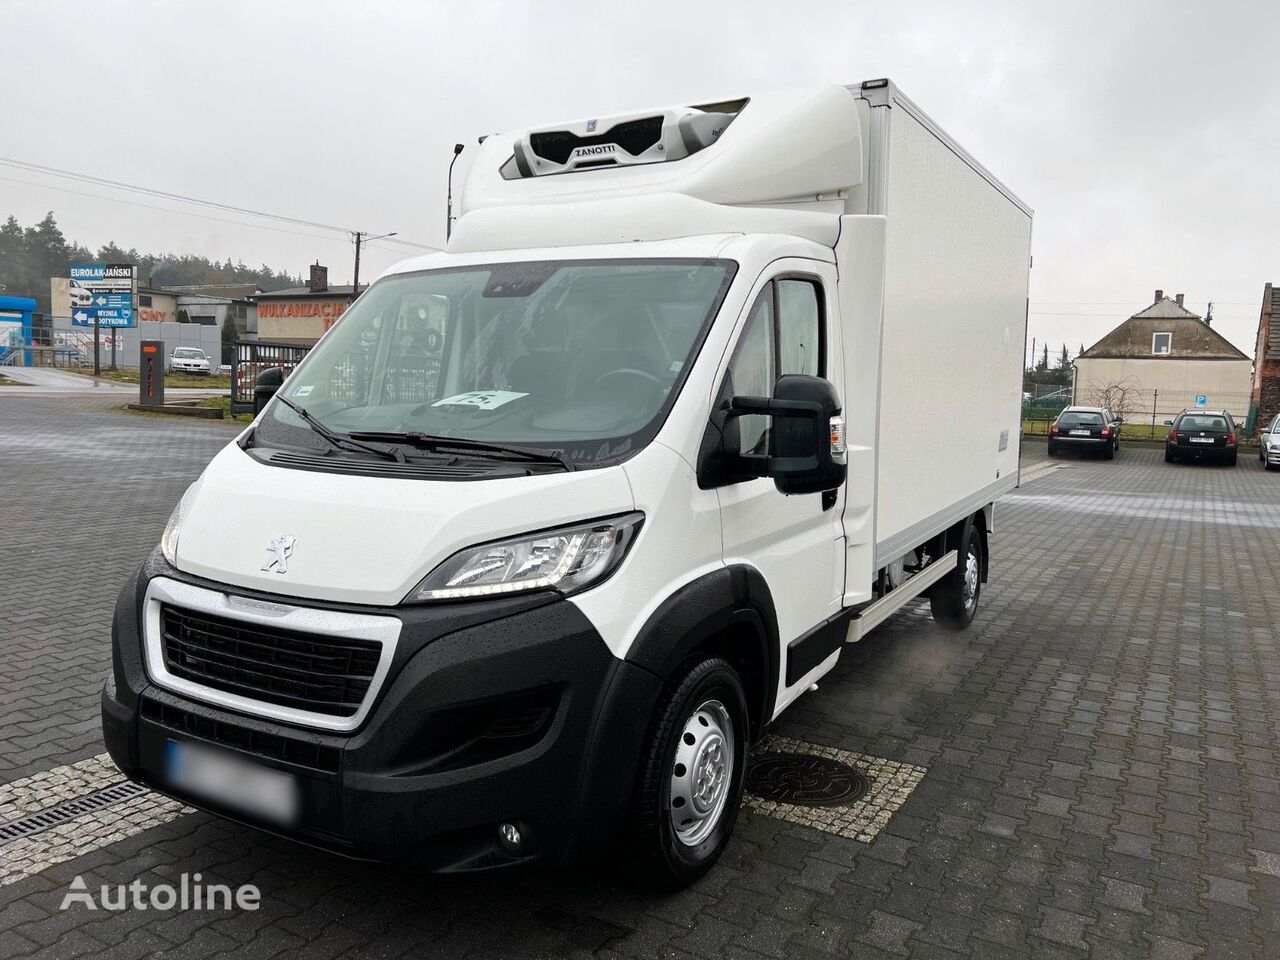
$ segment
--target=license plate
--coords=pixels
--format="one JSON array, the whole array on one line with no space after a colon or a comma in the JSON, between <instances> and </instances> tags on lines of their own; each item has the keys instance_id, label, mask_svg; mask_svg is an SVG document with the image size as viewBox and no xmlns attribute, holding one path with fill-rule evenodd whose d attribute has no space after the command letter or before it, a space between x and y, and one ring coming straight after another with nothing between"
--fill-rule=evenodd
<instances>
[{"instance_id":1,"label":"license plate","mask_svg":"<svg viewBox=\"0 0 1280 960\"><path fill-rule=\"evenodd\" d=\"M299 804L298 783L291 775L254 764L230 753L196 744L167 740L165 747L165 771L167 779L173 786L197 799L204 799L230 810L285 826L296 822Z\"/></svg>"},{"instance_id":2,"label":"license plate","mask_svg":"<svg viewBox=\"0 0 1280 960\"><path fill-rule=\"evenodd\" d=\"M1213 437L1192 437L1188 439L1192 443L1211 444L1215 442Z\"/></svg>"},{"instance_id":3,"label":"license plate","mask_svg":"<svg viewBox=\"0 0 1280 960\"><path fill-rule=\"evenodd\" d=\"M1091 432L1088 430L1071 430L1070 433L1071 436L1091 436Z\"/></svg>"}]
</instances>

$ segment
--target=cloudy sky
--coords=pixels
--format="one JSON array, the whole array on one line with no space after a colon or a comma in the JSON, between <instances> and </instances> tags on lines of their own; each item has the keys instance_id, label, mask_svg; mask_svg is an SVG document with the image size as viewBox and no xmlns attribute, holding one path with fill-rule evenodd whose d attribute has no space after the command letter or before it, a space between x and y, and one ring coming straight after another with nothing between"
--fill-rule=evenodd
<instances>
[{"instance_id":1,"label":"cloudy sky","mask_svg":"<svg viewBox=\"0 0 1280 960\"><path fill-rule=\"evenodd\" d=\"M1280 8L1275 2L875 3L537 0L336 3L325 0L189 0L185 2L0 0L3 76L0 86L0 156L311 221L380 232L427 244L443 241L445 172L451 145L491 131L667 103L748 94L756 90L889 76L1035 209L1031 336L1075 351L1148 302L1154 288L1183 293L1196 313L1214 300L1215 325L1250 354L1264 282L1280 280ZM332 281L350 281L351 244L340 233L212 211L0 166L0 217L11 212L27 225L52 208L68 236L92 246L111 240L149 252L191 252L299 271L316 258L330 265ZM413 251L383 243L369 247L363 275L373 274Z\"/></svg>"}]
</instances>

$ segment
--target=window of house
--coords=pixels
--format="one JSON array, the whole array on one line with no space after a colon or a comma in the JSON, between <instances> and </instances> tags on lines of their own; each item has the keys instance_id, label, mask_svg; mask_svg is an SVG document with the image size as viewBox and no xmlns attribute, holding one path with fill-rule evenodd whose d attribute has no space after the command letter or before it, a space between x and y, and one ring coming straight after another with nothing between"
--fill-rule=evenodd
<instances>
[{"instance_id":1,"label":"window of house","mask_svg":"<svg viewBox=\"0 0 1280 960\"><path fill-rule=\"evenodd\" d=\"M1171 351L1172 332L1157 332L1153 334L1152 349L1153 355L1160 355L1169 354Z\"/></svg>"},{"instance_id":2,"label":"window of house","mask_svg":"<svg viewBox=\"0 0 1280 960\"><path fill-rule=\"evenodd\" d=\"M139 296L139 307L152 307L152 299L151 295L141 294Z\"/></svg>"}]
</instances>

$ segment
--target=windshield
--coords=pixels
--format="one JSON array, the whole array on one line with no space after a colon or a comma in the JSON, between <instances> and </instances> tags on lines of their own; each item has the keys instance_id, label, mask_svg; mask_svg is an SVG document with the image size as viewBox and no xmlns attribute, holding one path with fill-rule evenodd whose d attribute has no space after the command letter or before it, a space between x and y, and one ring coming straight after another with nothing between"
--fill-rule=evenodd
<instances>
[{"instance_id":1,"label":"windshield","mask_svg":"<svg viewBox=\"0 0 1280 960\"><path fill-rule=\"evenodd\" d=\"M1101 413L1080 411L1065 411L1059 416L1059 426L1094 426L1103 424L1103 418Z\"/></svg>"},{"instance_id":2,"label":"windshield","mask_svg":"<svg viewBox=\"0 0 1280 960\"><path fill-rule=\"evenodd\" d=\"M175 352L174 357L188 359L203 359L204 355L202 351L192 348L178 348Z\"/></svg>"},{"instance_id":3,"label":"windshield","mask_svg":"<svg viewBox=\"0 0 1280 960\"><path fill-rule=\"evenodd\" d=\"M659 429L732 278L735 266L725 260L599 260L506 263L396 275L381 279L362 295L287 379L282 394L333 431L416 433L549 450L584 465L612 461L646 444ZM255 442L313 448L325 444L292 409L277 402L262 419Z\"/></svg>"}]
</instances>

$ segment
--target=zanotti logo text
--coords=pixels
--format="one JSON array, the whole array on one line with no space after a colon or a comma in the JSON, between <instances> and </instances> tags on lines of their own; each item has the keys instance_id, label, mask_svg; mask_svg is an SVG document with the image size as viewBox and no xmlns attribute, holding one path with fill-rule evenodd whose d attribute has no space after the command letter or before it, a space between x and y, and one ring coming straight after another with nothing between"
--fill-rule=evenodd
<instances>
[{"instance_id":1,"label":"zanotti logo text","mask_svg":"<svg viewBox=\"0 0 1280 960\"><path fill-rule=\"evenodd\" d=\"M575 148L573 155L575 157L589 157L615 153L618 148L616 144L602 144L604 145L582 146Z\"/></svg>"}]
</instances>

